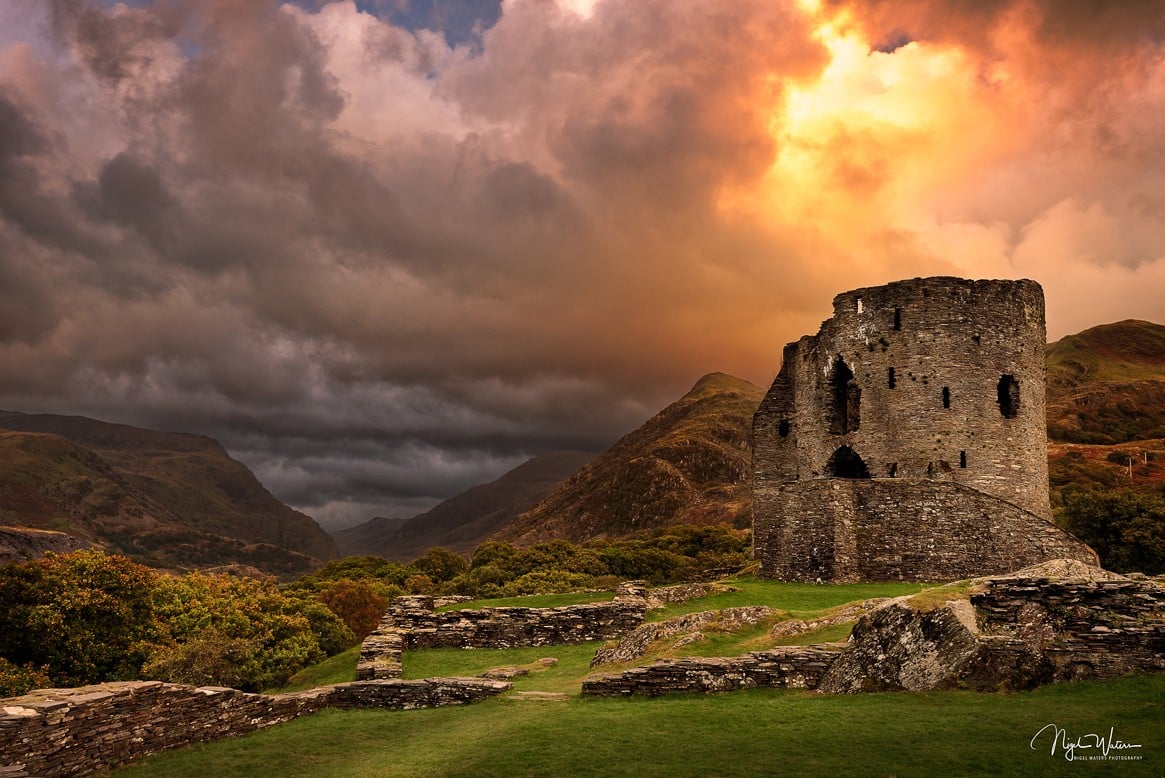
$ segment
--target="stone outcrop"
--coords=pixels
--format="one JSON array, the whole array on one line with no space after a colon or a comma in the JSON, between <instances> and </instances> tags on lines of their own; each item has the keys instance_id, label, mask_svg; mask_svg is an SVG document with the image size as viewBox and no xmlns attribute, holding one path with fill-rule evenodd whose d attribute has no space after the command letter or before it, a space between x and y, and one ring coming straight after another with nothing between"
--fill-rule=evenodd
<instances>
[{"instance_id":1,"label":"stone outcrop","mask_svg":"<svg viewBox=\"0 0 1165 778\"><path fill-rule=\"evenodd\" d=\"M1034 281L978 281L940 277L915 279L846 292L834 298L834 314L817 333L785 346L781 369L755 414L753 468L754 553L764 576L792 580L950 580L997 573L1064 556L1097 565L1093 551L1052 524L1048 496L1044 375L1045 329L1043 291Z\"/></svg>"},{"instance_id":2,"label":"stone outcrop","mask_svg":"<svg viewBox=\"0 0 1165 778\"><path fill-rule=\"evenodd\" d=\"M1105 679L1132 674L1165 671L1165 587L1153 580L1133 580L1068 560L1061 560L1003 576L972 581L970 598L951 601L933 609L911 607L908 598L901 598L862 618L851 632L851 648L828 669L820 684L820 691L843 692L961 688L984 690L1031 688L1046 683L1085 678Z\"/></svg>"},{"instance_id":3,"label":"stone outcrop","mask_svg":"<svg viewBox=\"0 0 1165 778\"><path fill-rule=\"evenodd\" d=\"M1004 688L1019 689L1031 688L1051 680L1050 666L1035 648L1018 639L979 636L974 611L966 600L948 603L930 611L918 611L903 603L893 603L860 620L851 634L852 645L825 673L818 688L822 692L843 693L895 690L919 691L952 688L966 688L987 691Z\"/></svg>"},{"instance_id":4,"label":"stone outcrop","mask_svg":"<svg viewBox=\"0 0 1165 778\"><path fill-rule=\"evenodd\" d=\"M622 697L634 694L652 696L674 693L700 693L728 691L751 688L788 688L815 689L820 677L844 648L844 644L782 647L735 657L706 658L698 657L659 660L648 666L632 668L618 673L604 673L590 676L583 681L582 694L590 696Z\"/></svg>"},{"instance_id":5,"label":"stone outcrop","mask_svg":"<svg viewBox=\"0 0 1165 778\"><path fill-rule=\"evenodd\" d=\"M472 678L433 678L413 681L395 680L345 684L285 695L252 694L221 687L195 687L151 681L115 682L71 689L42 689L24 696L0 700L0 776L16 777L80 776L116 767L165 749L239 736L321 710L325 707L374 707L404 709L468 703L510 689L510 683Z\"/></svg>"},{"instance_id":6,"label":"stone outcrop","mask_svg":"<svg viewBox=\"0 0 1165 778\"><path fill-rule=\"evenodd\" d=\"M94 543L79 537L56 531L20 527L0 526L0 565L4 565L41 558L47 553L66 554L75 551L101 548Z\"/></svg>"}]
</instances>

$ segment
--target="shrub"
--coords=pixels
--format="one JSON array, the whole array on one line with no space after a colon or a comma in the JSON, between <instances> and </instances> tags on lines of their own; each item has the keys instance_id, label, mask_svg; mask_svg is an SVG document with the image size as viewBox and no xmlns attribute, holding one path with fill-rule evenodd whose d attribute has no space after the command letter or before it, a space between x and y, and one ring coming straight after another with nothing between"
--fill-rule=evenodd
<instances>
[{"instance_id":1,"label":"shrub","mask_svg":"<svg viewBox=\"0 0 1165 778\"><path fill-rule=\"evenodd\" d=\"M50 686L51 682L47 672L47 667L35 668L30 664L19 667L0 656L0 698L20 696L36 688L44 688Z\"/></svg>"},{"instance_id":2,"label":"shrub","mask_svg":"<svg viewBox=\"0 0 1165 778\"><path fill-rule=\"evenodd\" d=\"M0 610L0 654L12 664L45 666L53 685L74 686L104 680L133 679L137 674L150 642L156 639L159 629L151 591L157 577L154 572L125 558L96 551L82 551L64 555L49 555L41 559L0 568L0 601L6 606Z\"/></svg>"}]
</instances>

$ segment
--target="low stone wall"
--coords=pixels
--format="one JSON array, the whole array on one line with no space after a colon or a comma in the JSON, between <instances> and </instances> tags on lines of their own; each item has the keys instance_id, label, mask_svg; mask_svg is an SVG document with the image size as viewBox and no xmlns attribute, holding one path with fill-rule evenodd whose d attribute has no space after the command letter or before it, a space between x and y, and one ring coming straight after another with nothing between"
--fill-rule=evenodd
<instances>
[{"instance_id":1,"label":"low stone wall","mask_svg":"<svg viewBox=\"0 0 1165 778\"><path fill-rule=\"evenodd\" d=\"M404 709L468 703L510 689L510 683L480 679L435 678L426 680L357 682L292 694L270 696L217 687L195 687L151 681L116 682L78 688L38 690L22 697L0 700L0 776L11 778L22 776L80 776L120 766L162 750L243 735L317 711L325 707L378 707Z\"/></svg>"},{"instance_id":2,"label":"low stone wall","mask_svg":"<svg viewBox=\"0 0 1165 778\"><path fill-rule=\"evenodd\" d=\"M985 631L1015 637L1039 648L1051 663L1054 680L1101 679L1137 673L1165 671L1165 588L1155 581L1121 580L1077 582L1054 581L1043 578L1004 578L988 581L984 592L970 597Z\"/></svg>"},{"instance_id":3,"label":"low stone wall","mask_svg":"<svg viewBox=\"0 0 1165 778\"><path fill-rule=\"evenodd\" d=\"M845 644L823 644L814 646L781 647L736 657L704 658L696 657L658 661L648 666L632 668L618 673L597 674L583 680L582 695L618 697L636 694L655 696L672 693L701 693L727 691L750 688L790 688L813 689L817 687L820 677L845 648Z\"/></svg>"},{"instance_id":4,"label":"low stone wall","mask_svg":"<svg viewBox=\"0 0 1165 778\"><path fill-rule=\"evenodd\" d=\"M398 679L394 679L342 684L333 687L329 700L329 706L344 708L367 708L416 709L469 703L498 694L511 688L512 684L504 681L479 678L437 678L413 680Z\"/></svg>"},{"instance_id":5,"label":"low stone wall","mask_svg":"<svg viewBox=\"0 0 1165 778\"><path fill-rule=\"evenodd\" d=\"M152 681L133 681L66 689L38 690L27 695L0 701L0 775L28 775L35 776L82 775L123 764L161 750L241 735L316 711L327 704L327 692L271 696L247 693L225 688L198 688Z\"/></svg>"},{"instance_id":6,"label":"low stone wall","mask_svg":"<svg viewBox=\"0 0 1165 778\"><path fill-rule=\"evenodd\" d=\"M432 597L411 596L395 598L375 635L397 630L402 634L403 650L430 648L508 648L530 646L561 645L618 638L643 622L647 606L642 582L629 582L622 585L611 602L544 608L505 607L436 612Z\"/></svg>"}]
</instances>

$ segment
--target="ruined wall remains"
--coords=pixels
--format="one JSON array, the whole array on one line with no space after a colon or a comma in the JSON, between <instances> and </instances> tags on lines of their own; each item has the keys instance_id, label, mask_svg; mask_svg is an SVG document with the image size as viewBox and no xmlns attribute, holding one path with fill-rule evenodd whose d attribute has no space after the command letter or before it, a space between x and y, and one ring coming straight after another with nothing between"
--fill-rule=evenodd
<instances>
[{"instance_id":1,"label":"ruined wall remains","mask_svg":"<svg viewBox=\"0 0 1165 778\"><path fill-rule=\"evenodd\" d=\"M754 417L754 539L762 575L802 580L875 578L944 579L1001 571L1036 560L1057 530L1049 523L1044 392L1045 327L1042 289L1034 281L978 281L941 277L905 281L843 293L834 299L834 315L817 332L785 347L782 368ZM970 559L954 547L971 548L972 540L956 536L943 548L943 531L925 524L941 510L949 529L970 530L990 515L997 531L975 531L976 543L986 538L989 548ZM805 511L823 493L818 481L862 481L821 510ZM1066 555L1095 562L1092 552L1064 535L1043 559ZM883 547L872 551L863 548L872 536ZM918 537L934 546L918 549Z\"/></svg>"},{"instance_id":2,"label":"ruined wall remains","mask_svg":"<svg viewBox=\"0 0 1165 778\"><path fill-rule=\"evenodd\" d=\"M40 690L21 697L5 699L0 710L0 774L40 776L82 775L127 763L160 750L241 735L315 711L326 704L326 695L310 694L269 696L222 688L196 688L153 681L133 681L66 689Z\"/></svg>"},{"instance_id":3,"label":"ruined wall remains","mask_svg":"<svg viewBox=\"0 0 1165 778\"><path fill-rule=\"evenodd\" d=\"M47 689L0 701L0 776L11 778L85 775L113 768L166 749L243 735L330 707L368 707L406 709L468 703L509 690L511 683L484 679L432 678L412 681L399 680L344 684L284 695L251 694L223 687L195 687L151 681L115 682L71 689Z\"/></svg>"},{"instance_id":4,"label":"ruined wall remains","mask_svg":"<svg viewBox=\"0 0 1165 778\"><path fill-rule=\"evenodd\" d=\"M664 659L647 666L631 668L621 672L596 674L583 680L582 695L616 697L636 694L650 696L686 692L707 693L752 688L790 688L815 689L823 673L844 649L844 644L814 646L792 646L776 648L735 657Z\"/></svg>"},{"instance_id":5,"label":"ruined wall remains","mask_svg":"<svg viewBox=\"0 0 1165 778\"><path fill-rule=\"evenodd\" d=\"M1039 648L1050 662L1054 680L1104 679L1139 673L1165 672L1165 586L1153 581L1118 580L1083 582L1061 582L1035 578L1005 578L987 582L986 591L970 597L984 631L1017 638Z\"/></svg>"},{"instance_id":6,"label":"ruined wall remains","mask_svg":"<svg viewBox=\"0 0 1165 778\"><path fill-rule=\"evenodd\" d=\"M451 647L464 648L508 648L526 646L561 645L616 638L643 623L647 603L642 599L546 608L503 607L437 612L432 609L430 599L425 597L402 597L393 601L386 618L394 629L402 631L404 650Z\"/></svg>"}]
</instances>

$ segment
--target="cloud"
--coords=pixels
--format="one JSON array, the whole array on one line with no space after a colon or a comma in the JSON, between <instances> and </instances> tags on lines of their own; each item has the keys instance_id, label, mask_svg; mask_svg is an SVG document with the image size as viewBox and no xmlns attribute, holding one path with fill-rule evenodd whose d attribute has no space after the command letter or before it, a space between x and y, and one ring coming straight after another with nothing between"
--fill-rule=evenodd
<instances>
[{"instance_id":1,"label":"cloud","mask_svg":"<svg viewBox=\"0 0 1165 778\"><path fill-rule=\"evenodd\" d=\"M556 447L598 451L715 369L766 384L776 372L782 344L816 328L840 290L917 275L1028 276L1045 283L1052 336L1115 318L1165 319L1158 290L1165 265L1165 37L1158 5L1085 3L935 0L906 6L859 0L628 2L385 3L182 0L122 4L58 0L0 14L0 406L67 412L214 435L257 470L276 494L328 522L420 511L440 498Z\"/></svg>"}]
</instances>

